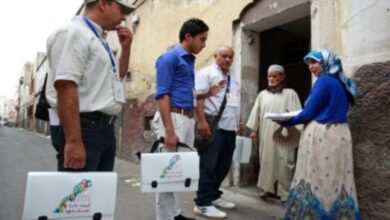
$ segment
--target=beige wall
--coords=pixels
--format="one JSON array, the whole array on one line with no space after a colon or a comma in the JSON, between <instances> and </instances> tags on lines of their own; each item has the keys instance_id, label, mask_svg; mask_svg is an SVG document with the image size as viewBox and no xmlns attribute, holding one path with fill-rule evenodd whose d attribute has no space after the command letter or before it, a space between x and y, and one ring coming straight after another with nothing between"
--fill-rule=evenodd
<instances>
[{"instance_id":1,"label":"beige wall","mask_svg":"<svg viewBox=\"0 0 390 220\"><path fill-rule=\"evenodd\" d=\"M311 5L312 27L312 48L321 48L325 47L330 48L336 53L340 55L347 73L351 75L362 65L378 62L390 61L390 1L386 0L347 0L349 1L333 0L322 1L320 0L313 0Z\"/></svg>"},{"instance_id":2,"label":"beige wall","mask_svg":"<svg viewBox=\"0 0 390 220\"><path fill-rule=\"evenodd\" d=\"M22 74L23 78L23 83L21 86L20 94L21 100L21 107L23 108L27 108L30 104L30 88L32 81L33 69L34 65L32 63L28 62L26 63L25 63Z\"/></svg>"},{"instance_id":3,"label":"beige wall","mask_svg":"<svg viewBox=\"0 0 390 220\"><path fill-rule=\"evenodd\" d=\"M232 21L238 18L240 11L252 0L208 0L188 1L166 0L147 0L136 10L134 14L138 15L140 19L138 25L134 26L134 37L130 65L130 69L132 73L132 82L128 83L126 87L127 98L136 98L142 101L155 92L155 72L154 67L156 59L171 46L179 42L178 36L180 28L183 22L189 18L196 17L205 21L210 26L209 37L207 43L207 47L197 56L196 69L206 66L212 62L212 53L218 45L225 44L232 45ZM127 23L131 25L131 15Z\"/></svg>"}]
</instances>

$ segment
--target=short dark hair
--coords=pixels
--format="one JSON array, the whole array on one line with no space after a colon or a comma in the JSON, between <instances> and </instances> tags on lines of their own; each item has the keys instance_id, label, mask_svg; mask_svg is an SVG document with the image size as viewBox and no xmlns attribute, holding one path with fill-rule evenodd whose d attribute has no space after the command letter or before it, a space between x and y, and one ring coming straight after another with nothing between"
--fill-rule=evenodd
<instances>
[{"instance_id":1,"label":"short dark hair","mask_svg":"<svg viewBox=\"0 0 390 220\"><path fill-rule=\"evenodd\" d=\"M181 42L185 39L185 35L188 33L189 34L193 37L199 34L201 34L206 32L210 29L209 28L205 22L201 20L196 18L192 18L183 23L183 24L180 30L179 37L180 42Z\"/></svg>"}]
</instances>

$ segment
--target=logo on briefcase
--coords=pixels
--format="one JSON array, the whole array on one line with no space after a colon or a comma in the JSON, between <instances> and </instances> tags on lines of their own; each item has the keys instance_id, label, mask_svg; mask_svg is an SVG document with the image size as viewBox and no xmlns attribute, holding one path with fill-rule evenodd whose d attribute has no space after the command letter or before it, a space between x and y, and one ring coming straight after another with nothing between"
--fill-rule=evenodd
<instances>
[{"instance_id":1,"label":"logo on briefcase","mask_svg":"<svg viewBox=\"0 0 390 220\"><path fill-rule=\"evenodd\" d=\"M183 175L183 170L181 166L181 165L176 164L182 159L181 156L178 154L176 154L170 159L168 164L164 169L161 175L160 176L161 179L168 178L182 177Z\"/></svg>"}]
</instances>

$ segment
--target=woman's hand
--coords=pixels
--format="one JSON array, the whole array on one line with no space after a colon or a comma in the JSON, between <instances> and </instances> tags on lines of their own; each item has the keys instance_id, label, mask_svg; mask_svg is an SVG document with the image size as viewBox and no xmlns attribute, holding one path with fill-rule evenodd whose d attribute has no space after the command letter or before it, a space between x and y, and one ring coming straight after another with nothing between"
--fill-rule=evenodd
<instances>
[{"instance_id":1,"label":"woman's hand","mask_svg":"<svg viewBox=\"0 0 390 220\"><path fill-rule=\"evenodd\" d=\"M283 126L283 122L281 121L271 120L281 126Z\"/></svg>"}]
</instances>

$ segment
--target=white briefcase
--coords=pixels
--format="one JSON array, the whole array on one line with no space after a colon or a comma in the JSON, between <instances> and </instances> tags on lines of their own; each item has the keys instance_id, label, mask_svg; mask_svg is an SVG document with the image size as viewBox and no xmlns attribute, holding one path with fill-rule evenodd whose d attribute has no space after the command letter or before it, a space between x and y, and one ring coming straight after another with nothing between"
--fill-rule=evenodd
<instances>
[{"instance_id":1,"label":"white briefcase","mask_svg":"<svg viewBox=\"0 0 390 220\"><path fill-rule=\"evenodd\" d=\"M86 173L58 172L28 172L23 215L23 220L52 219L91 220L91 219L112 220L114 219L117 180L117 174L113 172L90 172Z\"/></svg>"},{"instance_id":2,"label":"white briefcase","mask_svg":"<svg viewBox=\"0 0 390 220\"><path fill-rule=\"evenodd\" d=\"M252 140L249 138L241 136L236 136L236 147L233 156L233 160L238 162L241 163L249 163L250 158L252 151Z\"/></svg>"},{"instance_id":3,"label":"white briefcase","mask_svg":"<svg viewBox=\"0 0 390 220\"><path fill-rule=\"evenodd\" d=\"M164 153L144 153L141 157L141 192L168 192L191 191L196 191L198 187L199 171L199 157L197 152L166 152Z\"/></svg>"}]
</instances>

